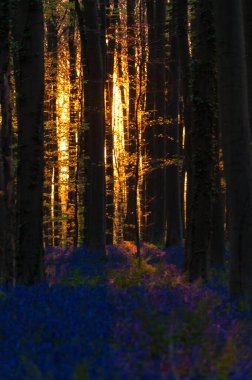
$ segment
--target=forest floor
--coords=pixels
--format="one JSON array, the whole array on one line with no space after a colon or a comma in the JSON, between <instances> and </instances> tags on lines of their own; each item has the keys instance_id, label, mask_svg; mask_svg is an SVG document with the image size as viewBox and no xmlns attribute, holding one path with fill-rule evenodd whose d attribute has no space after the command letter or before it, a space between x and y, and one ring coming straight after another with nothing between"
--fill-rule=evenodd
<instances>
[{"instance_id":1,"label":"forest floor","mask_svg":"<svg viewBox=\"0 0 252 380\"><path fill-rule=\"evenodd\" d=\"M234 302L230 301L227 289L227 269L212 271L208 285L199 283L188 284L181 272L183 257L183 249L174 247L165 252L149 244L142 244L141 261L134 256L135 248L131 242L124 242L119 247L111 246L107 248L107 260L102 261L95 255L81 249L74 251L59 249L48 250L45 259L47 282L31 287L19 286L12 290L0 290L0 380L128 380L174 380L193 379L222 380L231 379L248 380L252 379L252 313L244 301Z\"/></svg>"}]
</instances>

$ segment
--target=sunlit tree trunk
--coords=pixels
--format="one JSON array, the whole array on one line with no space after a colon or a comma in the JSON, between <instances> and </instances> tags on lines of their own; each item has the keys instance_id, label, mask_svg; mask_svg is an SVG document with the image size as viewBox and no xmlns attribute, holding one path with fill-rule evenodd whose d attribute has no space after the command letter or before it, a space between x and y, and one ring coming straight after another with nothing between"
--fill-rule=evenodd
<instances>
[{"instance_id":1,"label":"sunlit tree trunk","mask_svg":"<svg viewBox=\"0 0 252 380\"><path fill-rule=\"evenodd\" d=\"M179 70L177 38L177 10L175 1L172 1L171 6L171 10L169 30L170 41L170 52L168 60L168 90L167 113L167 117L168 121L166 137L166 158L168 165L166 169L166 208L167 212L166 219L166 246L173 245L180 245L182 242L182 229L181 206L180 186L177 157L179 153L179 148L178 144L179 140L178 125L179 97Z\"/></svg>"},{"instance_id":2,"label":"sunlit tree trunk","mask_svg":"<svg viewBox=\"0 0 252 380\"><path fill-rule=\"evenodd\" d=\"M10 76L10 5L8 1L5 0L0 3L0 84L0 98L2 122L1 129L1 141L3 186L2 190L4 203L2 216L4 224L3 265L4 282L8 284L12 284L14 279L14 265L15 243L16 238L15 233L15 217L14 194L14 180L13 165L12 142L12 112L11 99Z\"/></svg>"},{"instance_id":3,"label":"sunlit tree trunk","mask_svg":"<svg viewBox=\"0 0 252 380\"><path fill-rule=\"evenodd\" d=\"M84 112L85 114L85 108L88 108L88 96L86 86L87 86L86 79L86 69L87 65L86 48L86 36L84 14L84 4L83 0L80 2L77 0L75 0L75 9L77 14L80 37L81 45L81 58L82 74L83 80L81 86L81 107L82 105L81 114L80 127L78 131L78 160L77 167L78 189L79 193L78 198L78 205L79 213L78 211L79 221L79 239L81 245L88 245L87 228L88 201L87 192L88 177L89 173L88 152L89 127L85 119ZM83 99L85 96L85 106Z\"/></svg>"},{"instance_id":4,"label":"sunlit tree trunk","mask_svg":"<svg viewBox=\"0 0 252 380\"><path fill-rule=\"evenodd\" d=\"M106 1L107 23L106 32L108 37L108 41L106 55L106 154L107 158L106 177L107 178L106 185L106 244L113 244L113 235L114 213L114 179L113 156L114 145L113 136L112 116L113 98L113 81L114 63L116 40L115 36L116 30L116 24L118 20L119 11L118 6L118 0L114 0L113 5L113 10L111 11L108 0Z\"/></svg>"},{"instance_id":5,"label":"sunlit tree trunk","mask_svg":"<svg viewBox=\"0 0 252 380\"><path fill-rule=\"evenodd\" d=\"M128 46L127 50L129 86L129 111L128 130L126 136L126 151L128 152L127 173L128 177L127 184L127 212L125 224L124 235L124 240L134 240L135 236L135 204L134 200L135 184L135 176L136 146L136 115L135 111L136 107L136 51L135 47L136 43L136 35L135 12L136 0L127 0L127 42Z\"/></svg>"},{"instance_id":6,"label":"sunlit tree trunk","mask_svg":"<svg viewBox=\"0 0 252 380\"><path fill-rule=\"evenodd\" d=\"M193 4L192 9L193 14L192 19L192 103L193 107L192 120L192 133L191 137L192 149L192 185L191 204L189 205L190 223L187 237L189 240L187 255L188 255L188 270L190 279L207 278L209 259L208 255L209 251L211 225L212 219L212 186L213 164L213 129L215 118L215 111L214 107L215 97L215 62L213 53L215 49L213 15L213 3L210 1L199 0Z\"/></svg>"},{"instance_id":7,"label":"sunlit tree trunk","mask_svg":"<svg viewBox=\"0 0 252 380\"><path fill-rule=\"evenodd\" d=\"M69 185L67 207L67 215L68 219L67 224L67 244L76 247L78 242L78 208L77 199L78 193L76 173L77 171L77 143L76 139L78 119L78 108L77 104L78 100L78 85L77 80L78 80L76 67L77 63L77 48L75 40L75 33L76 23L75 10L70 8L70 15L68 37L69 61L70 95L69 101L70 113L69 136ZM70 0L70 4L72 4L73 0Z\"/></svg>"},{"instance_id":8,"label":"sunlit tree trunk","mask_svg":"<svg viewBox=\"0 0 252 380\"><path fill-rule=\"evenodd\" d=\"M217 34L217 51L220 117L221 131L225 173L228 189L228 202L230 209L230 230L231 250L230 273L230 291L233 296L247 294L250 298L252 287L252 193L252 169L249 118L245 50L241 1L235 0L215 0L215 7Z\"/></svg>"},{"instance_id":9,"label":"sunlit tree trunk","mask_svg":"<svg viewBox=\"0 0 252 380\"><path fill-rule=\"evenodd\" d=\"M143 212L144 216L143 241L153 241L153 225L154 203L154 161L153 163L154 155L154 131L153 125L155 117L155 101L156 83L155 76L156 78L155 63L156 50L155 39L155 13L154 0L146 0L146 8L148 28L148 47L149 51L147 65L146 104L145 112L146 110L145 123L146 123L143 136L144 146L144 154L147 167L145 168L144 183L144 192L145 204Z\"/></svg>"},{"instance_id":10,"label":"sunlit tree trunk","mask_svg":"<svg viewBox=\"0 0 252 380\"><path fill-rule=\"evenodd\" d=\"M153 243L163 245L165 242L165 218L166 214L165 193L165 169L164 165L165 157L165 115L166 117L165 86L166 73L165 66L165 46L166 42L165 33L166 11L166 0L160 0L155 3L155 29L156 33L155 37L156 45L155 74L156 87L155 102L156 115L154 126L154 147L153 151L154 155L154 193L153 216L153 234L152 239Z\"/></svg>"},{"instance_id":11,"label":"sunlit tree trunk","mask_svg":"<svg viewBox=\"0 0 252 380\"><path fill-rule=\"evenodd\" d=\"M17 92L18 140L17 198L18 245L16 259L16 279L18 283L33 284L40 281L43 277L43 253L42 230L43 166L43 108L44 86L44 25L42 1L24 0L17 3L14 24L14 40L16 48L15 61L16 88Z\"/></svg>"},{"instance_id":12,"label":"sunlit tree trunk","mask_svg":"<svg viewBox=\"0 0 252 380\"><path fill-rule=\"evenodd\" d=\"M116 42L117 62L116 62L118 69L118 78L120 83L119 87L120 87L121 98L123 110L123 123L125 134L125 140L127 140L128 123L127 116L128 105L126 103L126 90L124 84L125 76L124 78L123 67L123 59L122 38L119 37L122 36L124 32L124 26L123 24L119 12L118 21L118 25L116 38ZM124 207L123 206L122 204L122 210Z\"/></svg>"},{"instance_id":13,"label":"sunlit tree trunk","mask_svg":"<svg viewBox=\"0 0 252 380\"><path fill-rule=\"evenodd\" d=\"M54 2L50 3L51 9L51 13L48 18L47 23L47 49L50 65L48 73L48 84L47 82L49 100L48 105L49 105L49 109L47 133L47 154L48 154L46 162L50 167L51 174L49 178L50 182L50 192L53 193L53 200L51 200L51 207L53 210L53 217L51 220L52 242L54 246L60 246L62 225L61 220L61 208L59 190L59 167L58 152L57 121L57 83L58 61L58 54L57 17L56 13L57 11ZM48 181L48 176L45 180Z\"/></svg>"}]
</instances>

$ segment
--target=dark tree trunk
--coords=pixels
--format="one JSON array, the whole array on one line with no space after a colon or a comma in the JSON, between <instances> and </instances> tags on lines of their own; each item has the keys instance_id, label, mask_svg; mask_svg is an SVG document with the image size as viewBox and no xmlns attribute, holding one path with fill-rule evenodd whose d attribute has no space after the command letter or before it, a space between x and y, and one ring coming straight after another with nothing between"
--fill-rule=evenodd
<instances>
[{"instance_id":1,"label":"dark tree trunk","mask_svg":"<svg viewBox=\"0 0 252 380\"><path fill-rule=\"evenodd\" d=\"M10 8L9 1L3 0L0 5L0 89L0 98L2 122L1 129L1 144L2 162L1 173L3 182L2 185L3 196L1 197L0 202L4 201L1 218L3 218L4 231L3 235L3 281L7 284L13 284L14 278L14 265L15 243L15 217L14 194L14 180L13 165L12 142L12 114L11 99L10 76Z\"/></svg>"},{"instance_id":2,"label":"dark tree trunk","mask_svg":"<svg viewBox=\"0 0 252 380\"><path fill-rule=\"evenodd\" d=\"M192 7L193 16L192 25L193 30L192 39L192 102L193 106L192 121L192 152L193 156L192 163L192 185L191 203L189 206L190 220L190 224L187 237L190 241L187 245L188 269L190 279L207 278L209 257L208 257L212 216L212 188L213 158L212 154L213 148L213 129L215 118L215 111L214 107L215 97L215 62L213 53L215 50L213 8L212 1L197 0Z\"/></svg>"},{"instance_id":3,"label":"dark tree trunk","mask_svg":"<svg viewBox=\"0 0 252 380\"><path fill-rule=\"evenodd\" d=\"M212 208L212 225L210 247L210 258L211 266L216 267L220 267L224 265L225 242L224 237L224 211L225 199L224 190L221 184L220 157L220 141L219 124L217 119L214 123L213 140L213 156L214 161L213 180L213 186L212 193L213 191Z\"/></svg>"},{"instance_id":4,"label":"dark tree trunk","mask_svg":"<svg viewBox=\"0 0 252 380\"><path fill-rule=\"evenodd\" d=\"M3 283L4 277L4 270L3 266L4 260L4 213L4 194L3 187L4 189L3 178L3 168L2 155L0 155L0 284ZM1 142L1 136L0 138L0 144Z\"/></svg>"},{"instance_id":5,"label":"dark tree trunk","mask_svg":"<svg viewBox=\"0 0 252 380\"><path fill-rule=\"evenodd\" d=\"M135 239L135 204L134 200L135 186L135 172L136 150L136 111L135 113L136 105L136 51L135 47L136 43L136 35L135 12L136 0L127 0L127 42L128 46L127 50L128 60L129 92L129 109L128 132L126 136L125 146L128 153L127 174L128 175L127 186L127 212L124 233L124 239L132 241Z\"/></svg>"},{"instance_id":6,"label":"dark tree trunk","mask_svg":"<svg viewBox=\"0 0 252 380\"><path fill-rule=\"evenodd\" d=\"M185 196L186 200L184 207L186 230L185 253L187 254L188 251L187 244L189 244L189 228L190 224L189 211L191 202L192 186L192 163L191 140L191 122L192 114L190 80L191 82L190 63L189 41L188 34L188 0L178 0L177 6L178 12L178 50L179 56L180 78L180 83L183 102L183 112L182 116L185 130L184 163L184 172L186 183L186 192ZM187 266L187 256L186 258L185 267Z\"/></svg>"},{"instance_id":7,"label":"dark tree trunk","mask_svg":"<svg viewBox=\"0 0 252 380\"><path fill-rule=\"evenodd\" d=\"M70 9L70 15L68 35L69 61L70 94L69 103L70 109L69 142L69 185L67 207L67 215L68 219L67 224L67 244L71 246L77 247L78 241L78 212L77 197L78 193L76 177L77 167L77 149L76 151L77 144L76 137L77 129L77 125L79 121L78 114L78 89L76 65L77 63L77 49L75 39L75 30L76 18L74 9ZM70 5L74 1L70 0Z\"/></svg>"},{"instance_id":8,"label":"dark tree trunk","mask_svg":"<svg viewBox=\"0 0 252 380\"><path fill-rule=\"evenodd\" d=\"M164 168L165 160L165 119L166 115L165 86L166 73L165 66L165 46L166 42L165 33L166 11L166 0L160 0L155 3L155 27L156 35L155 33L156 48L155 71L156 88L155 101L156 117L154 127L154 176L154 193L153 216L153 230L152 243L164 245L165 241L165 219L166 215L165 192L165 166Z\"/></svg>"},{"instance_id":9,"label":"dark tree trunk","mask_svg":"<svg viewBox=\"0 0 252 380\"><path fill-rule=\"evenodd\" d=\"M168 121L166 137L166 160L168 160L166 171L166 203L167 216L166 224L167 228L166 235L166 246L173 245L181 245L182 241L182 229L181 206L180 186L177 157L179 153L179 147L178 143L179 139L178 122L179 100L179 70L178 57L177 34L177 11L175 1L173 0L171 4L171 12L169 30L170 28L170 51L168 63L168 90L167 113L167 117Z\"/></svg>"},{"instance_id":10,"label":"dark tree trunk","mask_svg":"<svg viewBox=\"0 0 252 380\"><path fill-rule=\"evenodd\" d=\"M153 241L153 225L154 203L154 143L153 145L154 137L153 125L155 117L155 102L156 82L155 59L156 55L155 34L155 13L154 0L146 0L146 6L148 30L148 42L149 52L147 64L147 76L146 99L146 123L143 136L144 148L144 154L147 167L144 177L144 193L145 203L143 211L144 217L143 240L146 241Z\"/></svg>"},{"instance_id":11,"label":"dark tree trunk","mask_svg":"<svg viewBox=\"0 0 252 380\"><path fill-rule=\"evenodd\" d=\"M247 74L248 94L249 113L250 127L250 132L252 137L252 4L251 0L242 0L243 6L244 27L245 37L246 58L247 68Z\"/></svg>"},{"instance_id":12,"label":"dark tree trunk","mask_svg":"<svg viewBox=\"0 0 252 380\"><path fill-rule=\"evenodd\" d=\"M104 156L105 134L105 120L104 97L104 80L103 59L101 51L101 44L99 23L98 16L98 4L97 0L84 0L85 10L86 46L86 74L85 79L87 83L86 87L85 102L87 97L88 102L85 106L85 120L88 124L89 129L88 144L88 163L89 167L88 182L88 202L85 206L87 209L87 240L88 248L103 255L105 254L105 177Z\"/></svg>"},{"instance_id":13,"label":"dark tree trunk","mask_svg":"<svg viewBox=\"0 0 252 380\"><path fill-rule=\"evenodd\" d=\"M230 291L233 296L247 294L250 298L252 289L252 194L252 169L249 118L245 50L241 1L233 0L217 0L215 4L217 35L217 47L220 114L220 120L225 173L228 190L228 201L230 217L231 259L230 266Z\"/></svg>"},{"instance_id":14,"label":"dark tree trunk","mask_svg":"<svg viewBox=\"0 0 252 380\"><path fill-rule=\"evenodd\" d=\"M15 67L17 98L18 136L18 160L17 183L17 214L18 236L18 246L16 258L16 279L18 283L33 284L40 281L43 277L43 252L42 229L43 183L43 109L44 87L44 25L42 1L25 0L17 3L15 19L14 41L17 47L15 59Z\"/></svg>"}]
</instances>

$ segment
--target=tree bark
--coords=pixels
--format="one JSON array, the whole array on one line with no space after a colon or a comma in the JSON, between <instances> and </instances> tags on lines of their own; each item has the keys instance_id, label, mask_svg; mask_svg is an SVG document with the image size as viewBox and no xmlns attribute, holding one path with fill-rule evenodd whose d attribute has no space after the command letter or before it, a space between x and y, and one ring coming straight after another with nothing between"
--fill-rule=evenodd
<instances>
[{"instance_id":1,"label":"tree bark","mask_svg":"<svg viewBox=\"0 0 252 380\"><path fill-rule=\"evenodd\" d=\"M224 263L225 244L224 235L225 198L224 190L221 183L222 179L222 174L220 168L220 138L219 125L218 120L215 119L214 123L213 140L213 152L214 166L213 170L212 209L212 226L211 230L210 253L210 259L212 267L222 267Z\"/></svg>"},{"instance_id":2,"label":"tree bark","mask_svg":"<svg viewBox=\"0 0 252 380\"><path fill-rule=\"evenodd\" d=\"M189 230L190 222L189 211L191 202L192 186L192 163L191 140L192 109L191 98L191 73L190 68L191 60L189 48L188 23L188 0L178 0L177 8L178 10L178 50L179 56L180 78L180 83L183 102L183 112L182 116L185 130L184 155L184 168L183 168L186 184L186 188L182 190L186 192L185 196L186 200L184 205L185 233L186 238L185 241L185 267L186 269L188 260L187 256L189 241Z\"/></svg>"},{"instance_id":3,"label":"tree bark","mask_svg":"<svg viewBox=\"0 0 252 380\"><path fill-rule=\"evenodd\" d=\"M248 93L249 117L250 125L250 133L252 137L252 2L249 0L242 0L243 6L244 29L245 37L246 60L247 75Z\"/></svg>"},{"instance_id":4,"label":"tree bark","mask_svg":"<svg viewBox=\"0 0 252 380\"><path fill-rule=\"evenodd\" d=\"M69 63L70 92L69 102L70 112L70 117L69 134L68 138L69 142L69 185L67 207L67 215L68 219L67 224L67 244L71 246L77 247L78 241L78 206L77 202L78 190L76 174L77 176L77 152L76 148L77 144L76 137L77 129L77 125L79 121L78 114L78 108L77 104L78 100L78 85L77 80L78 80L76 67L77 61L77 48L75 40L75 28L76 23L75 10L70 8L70 15L68 35ZM72 4L74 0L70 0L70 4Z\"/></svg>"},{"instance_id":5,"label":"tree bark","mask_svg":"<svg viewBox=\"0 0 252 380\"><path fill-rule=\"evenodd\" d=\"M154 132L153 128L155 117L155 104L156 82L155 59L156 55L155 34L155 13L154 0L146 0L146 7L148 30L148 45L149 51L147 65L146 103L145 112L146 112L145 123L146 123L143 135L144 145L144 152L147 168L145 169L144 182L144 191L145 203L143 212L144 216L143 241L153 241L153 231L154 199L154 189L155 185L154 178Z\"/></svg>"},{"instance_id":6,"label":"tree bark","mask_svg":"<svg viewBox=\"0 0 252 380\"><path fill-rule=\"evenodd\" d=\"M179 139L178 127L179 95L179 71L177 33L177 8L175 1L173 0L171 4L171 10L169 30L170 40L170 52L168 62L168 89L167 112L168 125L166 127L167 131L166 136L166 160L168 160L166 171L166 209L167 213L166 218L166 246L173 245L181 245L182 241L182 230L181 207L180 185L178 167L177 157L179 153L179 147L178 143Z\"/></svg>"},{"instance_id":7,"label":"tree bark","mask_svg":"<svg viewBox=\"0 0 252 380\"><path fill-rule=\"evenodd\" d=\"M190 279L193 280L200 278L206 279L208 274L210 236L212 217L212 186L213 164L213 129L215 118L215 111L214 107L215 97L215 62L213 53L215 50L213 4L210 0L207 3L203 0L199 0L192 5L193 16L192 23L192 106L193 104L191 141L192 153L192 185L191 204L189 205L190 223L187 237L190 241L187 245L188 269Z\"/></svg>"},{"instance_id":8,"label":"tree bark","mask_svg":"<svg viewBox=\"0 0 252 380\"><path fill-rule=\"evenodd\" d=\"M18 124L18 158L17 181L17 207L18 245L16 259L16 282L30 285L43 280L43 244L42 233L43 181L43 109L44 87L44 25L42 1L24 0L17 3L14 32L14 40L17 47L15 58L16 93Z\"/></svg>"},{"instance_id":9,"label":"tree bark","mask_svg":"<svg viewBox=\"0 0 252 380\"><path fill-rule=\"evenodd\" d=\"M3 283L4 275L4 270L3 266L4 260L4 200L3 198L4 194L3 187L4 187L3 180L3 168L2 155L0 155L0 283ZM0 144L1 142L1 136L0 138Z\"/></svg>"},{"instance_id":10,"label":"tree bark","mask_svg":"<svg viewBox=\"0 0 252 380\"><path fill-rule=\"evenodd\" d=\"M233 0L217 0L215 4L215 8L217 35L217 51L220 117L220 121L224 162L224 168L228 189L228 203L230 207L230 228L231 248L230 271L230 292L234 296L247 294L250 298L252 289L252 193L252 170L249 119L245 50L241 1Z\"/></svg>"},{"instance_id":11,"label":"tree bark","mask_svg":"<svg viewBox=\"0 0 252 380\"><path fill-rule=\"evenodd\" d=\"M165 160L165 126L164 126L166 114L165 89L165 79L166 75L165 64L165 46L166 42L165 33L166 0L160 0L155 3L155 42L156 46L155 69L156 90L155 97L155 112L154 135L154 147L153 152L154 174L153 172L154 180L153 229L152 242L163 246L165 242L165 217L166 213L165 194L165 166L164 168Z\"/></svg>"},{"instance_id":12,"label":"tree bark","mask_svg":"<svg viewBox=\"0 0 252 380\"><path fill-rule=\"evenodd\" d=\"M86 88L85 101L87 96L88 102L85 106L85 120L88 124L89 129L88 144L88 163L89 167L88 184L88 204L84 205L87 207L87 242L88 248L105 256L105 173L104 156L105 134L105 116L104 93L104 78L103 59L101 49L101 44L99 23L98 16L98 4L97 0L84 0L86 35L86 74L85 78L87 82Z\"/></svg>"},{"instance_id":13,"label":"tree bark","mask_svg":"<svg viewBox=\"0 0 252 380\"><path fill-rule=\"evenodd\" d=\"M107 157L106 168L106 176L107 180L106 185L106 244L113 244L113 240L114 230L113 226L114 222L114 173L113 160L114 142L112 120L113 94L113 83L114 61L116 40L115 36L116 30L116 25L118 21L118 16L119 12L118 5L118 0L114 0L113 9L111 14L108 0L106 1L107 17L107 29L108 41L106 55L106 153Z\"/></svg>"},{"instance_id":14,"label":"tree bark","mask_svg":"<svg viewBox=\"0 0 252 380\"><path fill-rule=\"evenodd\" d=\"M47 68L46 83L46 98L45 130L44 134L45 142L45 208L45 231L48 236L45 236L47 244L53 246L60 246L62 228L61 217L61 207L59 191L59 173L58 150L57 121L57 85L58 63L58 43L57 26L58 22L56 12L56 4L50 0L49 0L50 12L46 21L47 29L47 57L49 64Z\"/></svg>"},{"instance_id":15,"label":"tree bark","mask_svg":"<svg viewBox=\"0 0 252 380\"><path fill-rule=\"evenodd\" d=\"M125 142L126 150L128 152L127 173L128 177L127 184L127 212L124 233L124 239L127 240L134 241L135 235L135 204L134 200L135 194L135 172L136 150L136 109L136 47L135 49L136 41L136 27L135 14L136 0L127 0L127 42L128 46L127 50L129 86L129 110L128 131Z\"/></svg>"},{"instance_id":16,"label":"tree bark","mask_svg":"<svg viewBox=\"0 0 252 380\"><path fill-rule=\"evenodd\" d=\"M12 115L11 96L10 73L10 6L8 1L4 0L0 5L0 90L0 99L2 119L1 132L2 169L3 183L3 188L1 189L3 192L0 202L4 201L3 208L3 216L2 214L4 228L3 239L3 280L5 284L13 285L14 277L14 266L15 244L16 239L15 232L15 213L14 190L14 174L13 163L12 140Z\"/></svg>"}]
</instances>

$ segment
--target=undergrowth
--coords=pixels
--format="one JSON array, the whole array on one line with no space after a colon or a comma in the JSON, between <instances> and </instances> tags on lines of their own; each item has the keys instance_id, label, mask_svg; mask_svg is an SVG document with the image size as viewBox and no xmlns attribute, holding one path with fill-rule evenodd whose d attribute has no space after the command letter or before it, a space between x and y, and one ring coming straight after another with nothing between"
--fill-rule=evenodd
<instances>
[{"instance_id":1,"label":"undergrowth","mask_svg":"<svg viewBox=\"0 0 252 380\"><path fill-rule=\"evenodd\" d=\"M211 270L209 284L188 283L179 268L179 264L183 250L175 246L166 252L152 245L143 244L141 250L141 259L135 257L135 246L128 241L117 247L113 246L108 247L106 260L102 260L94 254L82 249L72 252L68 250L51 250L45 257L47 283L29 287L19 286L12 290L0 289L0 380L93 380L130 379L171 380L196 379L219 380L252 379L252 315L247 303L243 299L237 303L230 301L227 289L227 268Z\"/></svg>"}]
</instances>

